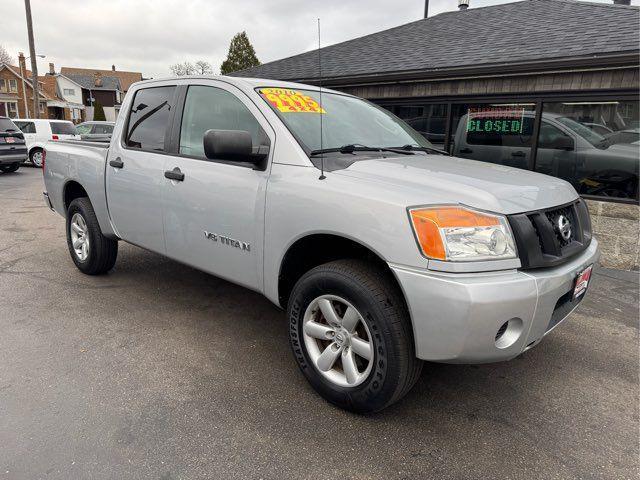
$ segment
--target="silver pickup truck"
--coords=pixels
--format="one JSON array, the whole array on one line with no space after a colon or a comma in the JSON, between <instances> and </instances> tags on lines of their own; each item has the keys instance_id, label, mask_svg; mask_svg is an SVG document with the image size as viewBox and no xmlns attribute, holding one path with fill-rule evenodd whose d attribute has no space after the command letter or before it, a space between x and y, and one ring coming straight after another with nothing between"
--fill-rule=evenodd
<instances>
[{"instance_id":1,"label":"silver pickup truck","mask_svg":"<svg viewBox=\"0 0 640 480\"><path fill-rule=\"evenodd\" d=\"M557 178L503 166L452 157L434 148L426 139L390 113L362 99L318 87L267 80L218 77L194 77L144 81L129 89L109 145L77 141L57 141L46 148L44 175L47 205L65 217L69 252L78 269L89 275L104 274L114 266L120 240L148 249L264 294L270 301L286 310L292 353L305 377L324 398L345 409L362 413L378 411L404 396L418 379L423 360L452 363L481 363L512 359L532 347L571 313L584 296L598 251L585 204L570 184Z\"/></svg>"}]
</instances>

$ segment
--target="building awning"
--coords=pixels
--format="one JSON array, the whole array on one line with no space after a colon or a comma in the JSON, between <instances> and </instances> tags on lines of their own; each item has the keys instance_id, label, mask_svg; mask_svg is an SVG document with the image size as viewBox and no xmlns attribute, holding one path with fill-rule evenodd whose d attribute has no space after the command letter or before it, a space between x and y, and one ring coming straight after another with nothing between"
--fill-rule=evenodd
<instances>
[{"instance_id":1,"label":"building awning","mask_svg":"<svg viewBox=\"0 0 640 480\"><path fill-rule=\"evenodd\" d=\"M84 110L84 105L57 100L47 100L47 107L55 107L73 109L77 109Z\"/></svg>"}]
</instances>

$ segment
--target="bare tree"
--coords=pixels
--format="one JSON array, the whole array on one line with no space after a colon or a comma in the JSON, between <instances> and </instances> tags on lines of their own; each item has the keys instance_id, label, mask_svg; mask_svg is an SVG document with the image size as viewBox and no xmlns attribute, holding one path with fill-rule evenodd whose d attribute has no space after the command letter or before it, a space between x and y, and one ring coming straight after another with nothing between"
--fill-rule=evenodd
<instances>
[{"instance_id":1,"label":"bare tree","mask_svg":"<svg viewBox=\"0 0 640 480\"><path fill-rule=\"evenodd\" d=\"M213 72L211 64L203 60L198 60L195 64L196 69L198 74L204 75L208 74L212 74Z\"/></svg>"},{"instance_id":2,"label":"bare tree","mask_svg":"<svg viewBox=\"0 0 640 480\"><path fill-rule=\"evenodd\" d=\"M0 64L5 64L12 65L14 64L14 60L13 58L1 44L0 46Z\"/></svg>"},{"instance_id":3,"label":"bare tree","mask_svg":"<svg viewBox=\"0 0 640 480\"><path fill-rule=\"evenodd\" d=\"M173 75L178 76L192 75L196 74L198 70L196 66L190 63L185 61L184 63L178 63L170 66L169 69Z\"/></svg>"}]
</instances>

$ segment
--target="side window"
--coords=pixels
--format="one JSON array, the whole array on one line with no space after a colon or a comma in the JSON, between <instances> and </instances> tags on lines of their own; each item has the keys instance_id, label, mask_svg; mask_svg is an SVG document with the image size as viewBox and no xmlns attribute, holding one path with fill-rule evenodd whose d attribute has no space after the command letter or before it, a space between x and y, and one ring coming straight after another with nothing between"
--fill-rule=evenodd
<instances>
[{"instance_id":1,"label":"side window","mask_svg":"<svg viewBox=\"0 0 640 480\"><path fill-rule=\"evenodd\" d=\"M559 141L572 142L571 138L559 129L545 121L543 121L541 125L540 130L538 148L555 148Z\"/></svg>"},{"instance_id":2,"label":"side window","mask_svg":"<svg viewBox=\"0 0 640 480\"><path fill-rule=\"evenodd\" d=\"M20 128L22 132L28 134L32 133L36 134L35 124L32 122L16 122L16 125Z\"/></svg>"},{"instance_id":3,"label":"side window","mask_svg":"<svg viewBox=\"0 0 640 480\"><path fill-rule=\"evenodd\" d=\"M100 124L95 124L94 126L93 133L98 134L111 134L113 130L113 126L112 125Z\"/></svg>"},{"instance_id":4,"label":"side window","mask_svg":"<svg viewBox=\"0 0 640 480\"><path fill-rule=\"evenodd\" d=\"M203 142L204 133L210 129L233 130L247 130L251 135L254 151L261 145L267 142L267 136L255 118L242 102L232 94L220 88L204 86L190 86L187 93L181 126L179 154L205 158Z\"/></svg>"},{"instance_id":5,"label":"side window","mask_svg":"<svg viewBox=\"0 0 640 480\"><path fill-rule=\"evenodd\" d=\"M166 131L169 123L171 110L173 106L173 101L175 86L167 86L142 89L136 92L129 115L125 143L127 147L148 150L163 151Z\"/></svg>"}]
</instances>

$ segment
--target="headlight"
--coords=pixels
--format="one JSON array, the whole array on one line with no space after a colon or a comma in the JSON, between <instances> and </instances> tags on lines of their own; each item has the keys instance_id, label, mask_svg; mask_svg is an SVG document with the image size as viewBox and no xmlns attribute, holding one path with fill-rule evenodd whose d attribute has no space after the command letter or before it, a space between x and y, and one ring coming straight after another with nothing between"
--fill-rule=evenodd
<instances>
[{"instance_id":1,"label":"headlight","mask_svg":"<svg viewBox=\"0 0 640 480\"><path fill-rule=\"evenodd\" d=\"M516 250L512 234L505 216L476 211L467 207L457 206L442 206L440 207L417 208L409 210L411 222L421 251L428 258L446 261L472 261L516 258Z\"/></svg>"}]
</instances>

